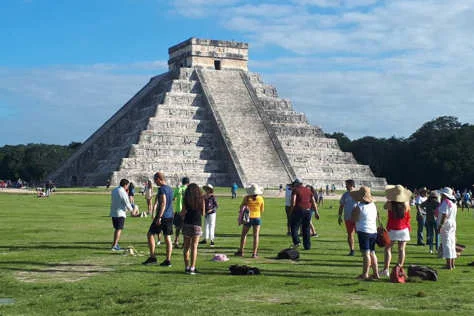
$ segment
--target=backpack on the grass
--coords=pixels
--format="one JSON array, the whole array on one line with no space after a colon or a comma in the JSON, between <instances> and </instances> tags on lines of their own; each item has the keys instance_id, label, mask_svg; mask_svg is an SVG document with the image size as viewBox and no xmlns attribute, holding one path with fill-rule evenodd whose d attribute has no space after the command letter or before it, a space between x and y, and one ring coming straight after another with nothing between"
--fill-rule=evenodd
<instances>
[{"instance_id":1,"label":"backpack on the grass","mask_svg":"<svg viewBox=\"0 0 474 316\"><path fill-rule=\"evenodd\" d=\"M277 259L286 259L295 260L299 259L299 252L295 249L291 248L287 248L280 251L277 256Z\"/></svg>"},{"instance_id":2,"label":"backpack on the grass","mask_svg":"<svg viewBox=\"0 0 474 316\"><path fill-rule=\"evenodd\" d=\"M394 266L390 274L390 281L393 283L406 283L406 275L402 267L397 264L397 265Z\"/></svg>"},{"instance_id":3,"label":"backpack on the grass","mask_svg":"<svg viewBox=\"0 0 474 316\"><path fill-rule=\"evenodd\" d=\"M259 269L255 267L251 267L244 265L233 265L229 267L230 273L233 275L258 275L260 274L260 270Z\"/></svg>"},{"instance_id":4,"label":"backpack on the grass","mask_svg":"<svg viewBox=\"0 0 474 316\"><path fill-rule=\"evenodd\" d=\"M438 275L436 270L430 267L426 266L410 265L408 268L408 276L411 277L418 277L422 279L422 280L426 280L437 281L438 279Z\"/></svg>"}]
</instances>

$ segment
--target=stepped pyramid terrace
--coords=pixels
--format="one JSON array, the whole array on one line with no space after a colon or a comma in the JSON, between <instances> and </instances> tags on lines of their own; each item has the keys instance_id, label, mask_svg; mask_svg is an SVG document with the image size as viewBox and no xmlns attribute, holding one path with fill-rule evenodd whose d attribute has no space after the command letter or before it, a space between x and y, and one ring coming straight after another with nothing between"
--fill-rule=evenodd
<instances>
[{"instance_id":1,"label":"stepped pyramid terrace","mask_svg":"<svg viewBox=\"0 0 474 316\"><path fill-rule=\"evenodd\" d=\"M93 134L83 144L61 167L49 176L59 186L85 186L104 185L109 178L114 186L122 177L139 184L143 183L157 171L162 171L171 185L177 184L184 175L190 177L191 181L200 184L210 183L216 186L229 186L234 182L242 186L254 183L267 187L273 187L290 182L296 177L319 188L334 184L338 188L344 188L344 179L353 178L357 185L367 185L373 188L383 188L386 183L385 179L375 177L369 167L357 163L352 154L341 151L336 140L325 137L321 129L308 123L304 114L294 111L290 101L279 97L275 87L265 84L260 75L248 71L248 43L191 38L169 49L169 71L151 78L149 82Z\"/></svg>"}]
</instances>

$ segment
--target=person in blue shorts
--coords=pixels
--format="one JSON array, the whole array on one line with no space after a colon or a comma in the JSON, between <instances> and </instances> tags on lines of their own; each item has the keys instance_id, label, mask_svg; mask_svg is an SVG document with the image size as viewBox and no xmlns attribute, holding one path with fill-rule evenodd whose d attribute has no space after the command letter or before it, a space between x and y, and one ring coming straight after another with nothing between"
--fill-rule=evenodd
<instances>
[{"instance_id":1,"label":"person in blue shorts","mask_svg":"<svg viewBox=\"0 0 474 316\"><path fill-rule=\"evenodd\" d=\"M352 212L352 219L355 223L359 241L359 245L363 258L363 266L362 273L357 278L361 280L379 279L380 278L378 270L378 262L375 250L375 244L377 236L377 217L378 215L376 207L371 194L370 188L362 185L359 190L350 192L352 199L357 202L357 203ZM370 267L372 268L373 274L369 276Z\"/></svg>"}]
</instances>

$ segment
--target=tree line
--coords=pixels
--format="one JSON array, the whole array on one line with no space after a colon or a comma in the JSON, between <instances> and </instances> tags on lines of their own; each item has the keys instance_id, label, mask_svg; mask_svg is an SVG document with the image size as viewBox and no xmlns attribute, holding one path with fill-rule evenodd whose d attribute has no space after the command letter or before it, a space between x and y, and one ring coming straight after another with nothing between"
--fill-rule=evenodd
<instances>
[{"instance_id":1,"label":"tree line","mask_svg":"<svg viewBox=\"0 0 474 316\"><path fill-rule=\"evenodd\" d=\"M16 181L19 178L30 183L40 183L50 179L46 179L47 175L56 169L76 150L80 147L81 143L73 142L65 146L60 145L38 144L16 145L6 145L0 148L0 179Z\"/></svg>"},{"instance_id":2,"label":"tree line","mask_svg":"<svg viewBox=\"0 0 474 316\"><path fill-rule=\"evenodd\" d=\"M388 183L397 184L402 184L410 188L417 188L425 186L429 188L438 188L448 185L461 189L466 188L471 188L474 183L474 125L460 123L456 117L448 116L442 116L424 124L408 138L377 138L368 136L352 141L342 133L327 134L328 137L336 138L342 150L348 152L352 152L356 160L360 163L369 165L376 176L385 177Z\"/></svg>"},{"instance_id":3,"label":"tree line","mask_svg":"<svg viewBox=\"0 0 474 316\"><path fill-rule=\"evenodd\" d=\"M470 188L474 182L474 125L460 123L456 117L448 116L442 116L424 124L408 138L377 138L369 136L354 140L350 140L347 136L342 133L327 134L328 137L336 138L342 150L347 152L351 152L359 163L369 165L376 176L385 177L388 183L401 184L414 188L425 186L432 188L438 188L449 185L459 188ZM7 180L16 180L20 178L26 181L38 183L43 181L47 181L46 176L60 166L82 144L75 142L65 146L58 145L32 144L0 147L0 179Z\"/></svg>"}]
</instances>

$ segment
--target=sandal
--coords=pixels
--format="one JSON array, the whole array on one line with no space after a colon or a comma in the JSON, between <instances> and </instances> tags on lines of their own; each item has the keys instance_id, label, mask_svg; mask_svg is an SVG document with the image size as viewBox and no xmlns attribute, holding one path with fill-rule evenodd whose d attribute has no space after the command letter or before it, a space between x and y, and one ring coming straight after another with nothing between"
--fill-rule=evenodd
<instances>
[{"instance_id":1,"label":"sandal","mask_svg":"<svg viewBox=\"0 0 474 316\"><path fill-rule=\"evenodd\" d=\"M376 274L372 274L368 279L373 280L379 280L380 278L380 276Z\"/></svg>"},{"instance_id":2,"label":"sandal","mask_svg":"<svg viewBox=\"0 0 474 316\"><path fill-rule=\"evenodd\" d=\"M243 256L243 252L240 250L239 250L233 254L236 256L238 256L242 257Z\"/></svg>"},{"instance_id":3,"label":"sandal","mask_svg":"<svg viewBox=\"0 0 474 316\"><path fill-rule=\"evenodd\" d=\"M369 278L370 277L366 277L362 274L361 274L355 278L358 280L368 280Z\"/></svg>"}]
</instances>

